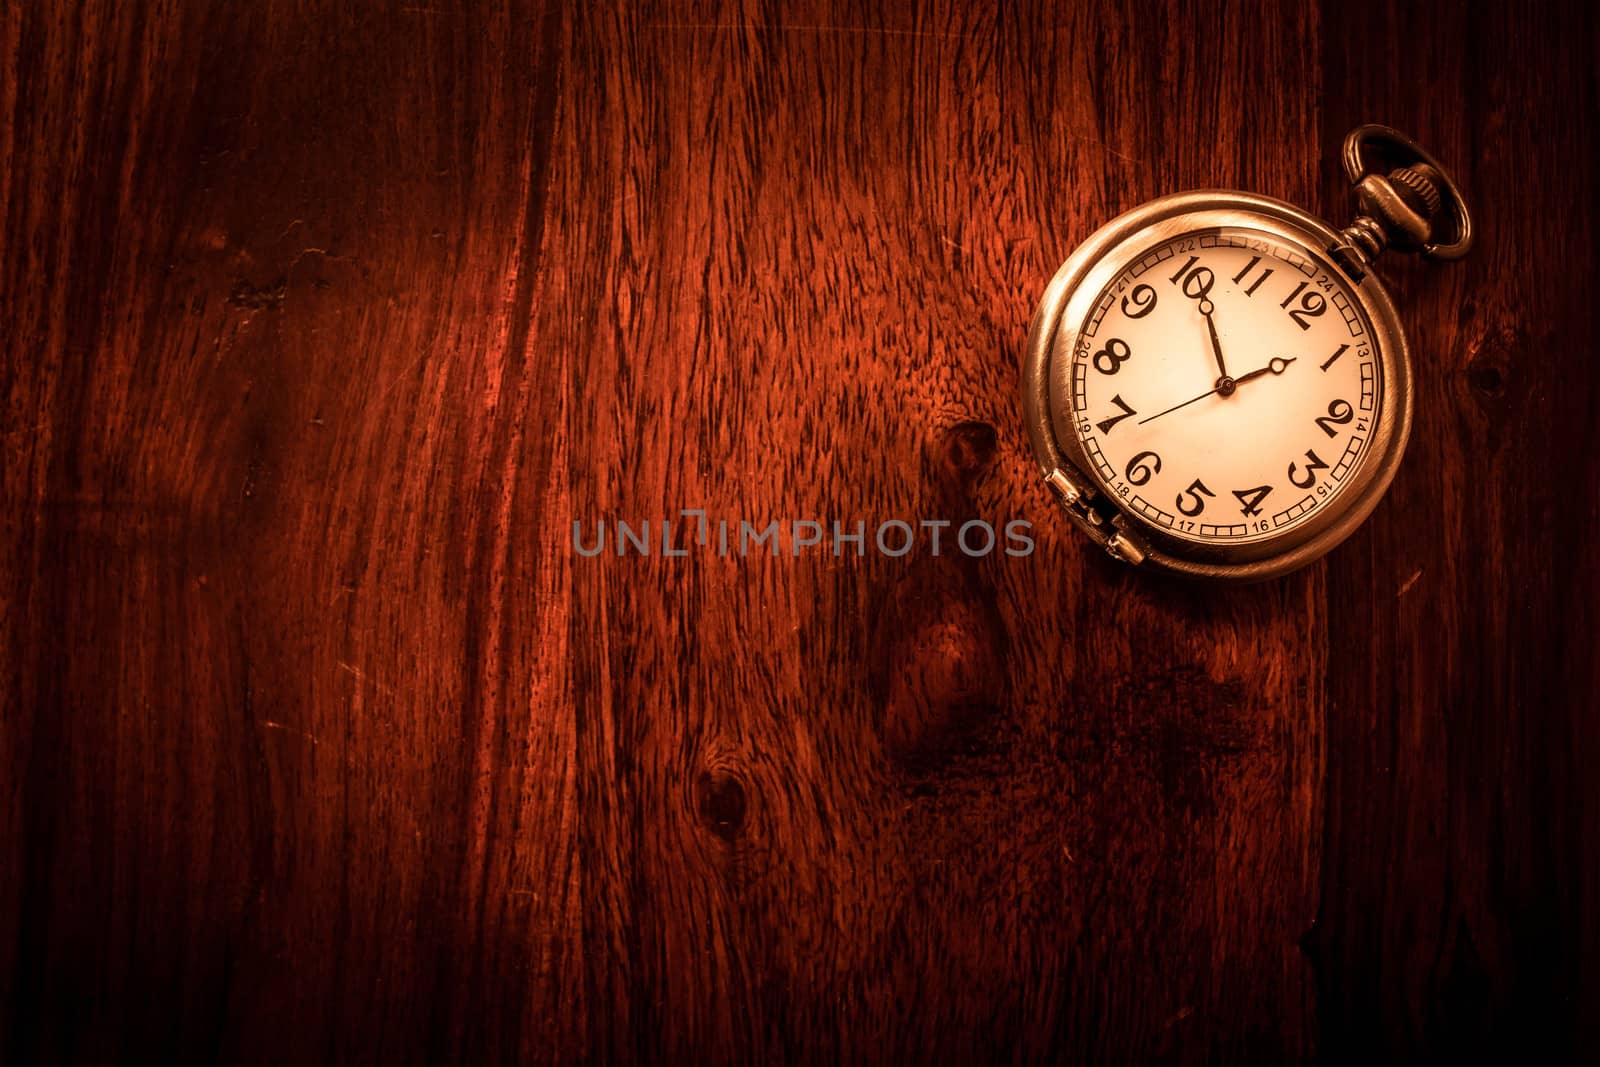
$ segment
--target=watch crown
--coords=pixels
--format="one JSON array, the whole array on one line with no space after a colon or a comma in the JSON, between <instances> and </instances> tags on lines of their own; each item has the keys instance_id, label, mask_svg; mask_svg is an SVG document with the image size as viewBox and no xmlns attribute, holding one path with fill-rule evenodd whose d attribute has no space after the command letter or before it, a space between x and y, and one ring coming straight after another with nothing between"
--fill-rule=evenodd
<instances>
[{"instance_id":1,"label":"watch crown","mask_svg":"<svg viewBox=\"0 0 1600 1067\"><path fill-rule=\"evenodd\" d=\"M1418 247L1429 239L1432 228L1431 214L1428 210L1426 192L1431 190L1434 194L1434 203L1438 202L1437 191L1427 179L1409 168L1402 168L1388 175L1370 174L1357 184L1357 198L1360 211L1378 223L1387 239L1399 247L1407 249Z\"/></svg>"},{"instance_id":2,"label":"watch crown","mask_svg":"<svg viewBox=\"0 0 1600 1067\"><path fill-rule=\"evenodd\" d=\"M1437 185L1438 173L1424 163L1392 170L1388 175L1388 179L1404 202L1416 212L1430 219L1439 212L1442 205L1442 198Z\"/></svg>"}]
</instances>

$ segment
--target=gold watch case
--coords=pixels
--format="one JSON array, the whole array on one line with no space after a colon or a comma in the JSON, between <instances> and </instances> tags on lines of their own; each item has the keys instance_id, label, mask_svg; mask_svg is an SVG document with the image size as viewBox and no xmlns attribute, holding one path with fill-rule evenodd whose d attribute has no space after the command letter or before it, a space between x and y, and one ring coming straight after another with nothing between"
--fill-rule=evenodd
<instances>
[{"instance_id":1,"label":"gold watch case","mask_svg":"<svg viewBox=\"0 0 1600 1067\"><path fill-rule=\"evenodd\" d=\"M1349 536L1371 513L1388 488L1406 447L1412 416L1411 368L1405 335L1388 294L1370 270L1351 270L1336 252L1343 242L1341 233L1298 207L1276 199L1238 191L1198 190L1158 198L1126 212L1099 229L1073 253L1048 286L1032 322L1024 356L1024 418L1040 470L1061 497L1071 519L1121 560L1192 577L1240 581L1263 580L1293 571L1321 557ZM1369 448L1348 487L1318 516L1301 526L1245 544L1202 544L1176 537L1132 510L1124 509L1083 453L1076 433L1070 365L1080 329L1106 285L1147 249L1173 239L1228 227L1245 227L1305 250L1321 268L1341 278L1359 305L1382 375Z\"/></svg>"}]
</instances>

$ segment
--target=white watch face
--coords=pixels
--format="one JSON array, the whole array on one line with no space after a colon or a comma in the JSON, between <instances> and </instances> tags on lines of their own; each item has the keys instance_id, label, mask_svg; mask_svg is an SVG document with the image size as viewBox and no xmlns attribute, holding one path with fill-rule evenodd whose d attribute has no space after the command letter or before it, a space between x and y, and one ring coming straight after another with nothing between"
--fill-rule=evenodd
<instances>
[{"instance_id":1,"label":"white watch face","mask_svg":"<svg viewBox=\"0 0 1600 1067\"><path fill-rule=\"evenodd\" d=\"M1195 231L1142 250L1099 295L1079 331L1071 365L1073 426L1092 469L1121 507L1177 538L1216 544L1240 544L1283 535L1336 508L1366 457L1383 399L1382 368L1371 325L1347 280L1317 252L1266 232L1240 227Z\"/></svg>"}]
</instances>

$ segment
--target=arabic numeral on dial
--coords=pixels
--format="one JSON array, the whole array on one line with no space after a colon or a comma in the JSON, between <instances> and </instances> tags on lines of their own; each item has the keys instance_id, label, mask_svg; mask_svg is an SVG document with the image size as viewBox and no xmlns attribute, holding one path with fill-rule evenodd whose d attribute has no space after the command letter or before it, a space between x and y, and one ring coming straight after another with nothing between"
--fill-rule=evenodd
<instances>
[{"instance_id":1,"label":"arabic numeral on dial","mask_svg":"<svg viewBox=\"0 0 1600 1067\"><path fill-rule=\"evenodd\" d=\"M1127 343L1120 338L1113 337L1106 342L1105 346L1095 353L1092 360L1095 369L1103 374L1114 375L1119 371L1122 364L1131 358L1131 351Z\"/></svg>"},{"instance_id":2,"label":"arabic numeral on dial","mask_svg":"<svg viewBox=\"0 0 1600 1067\"><path fill-rule=\"evenodd\" d=\"M1095 424L1101 434L1109 434L1113 427L1121 421L1136 414L1135 410L1128 406L1119 394L1113 396L1111 401L1123 414L1114 415Z\"/></svg>"},{"instance_id":3,"label":"arabic numeral on dial","mask_svg":"<svg viewBox=\"0 0 1600 1067\"><path fill-rule=\"evenodd\" d=\"M1155 309L1157 302L1157 292L1148 284L1139 284L1131 292L1122 298L1121 310L1128 319L1139 319L1149 314Z\"/></svg>"},{"instance_id":4,"label":"arabic numeral on dial","mask_svg":"<svg viewBox=\"0 0 1600 1067\"><path fill-rule=\"evenodd\" d=\"M1190 256L1186 262L1169 280L1175 284L1181 283L1182 292L1190 298L1198 300L1206 297L1215 284L1215 277L1211 269L1201 266L1195 266L1198 260L1198 256Z\"/></svg>"},{"instance_id":5,"label":"arabic numeral on dial","mask_svg":"<svg viewBox=\"0 0 1600 1067\"><path fill-rule=\"evenodd\" d=\"M1308 489L1317 483L1317 470L1329 470L1329 465L1318 456L1314 450L1308 450L1306 454L1307 464L1305 468L1304 480L1297 476L1296 472L1299 465L1296 461L1290 463L1287 470L1287 475L1291 483L1300 488Z\"/></svg>"},{"instance_id":6,"label":"arabic numeral on dial","mask_svg":"<svg viewBox=\"0 0 1600 1067\"><path fill-rule=\"evenodd\" d=\"M1241 514L1247 517L1260 513L1260 504L1270 493L1273 487L1269 485L1263 485L1243 490L1236 489L1231 492L1238 499L1242 507Z\"/></svg>"},{"instance_id":7,"label":"arabic numeral on dial","mask_svg":"<svg viewBox=\"0 0 1600 1067\"><path fill-rule=\"evenodd\" d=\"M1291 318L1304 330L1312 328L1309 319L1323 315L1327 309L1327 300L1319 293L1314 291L1306 292L1309 282L1301 282L1279 306L1289 310ZM1296 298L1300 298L1300 305L1297 309L1291 307Z\"/></svg>"},{"instance_id":8,"label":"arabic numeral on dial","mask_svg":"<svg viewBox=\"0 0 1600 1067\"><path fill-rule=\"evenodd\" d=\"M1340 345L1327 360L1320 365L1322 371L1326 372L1351 346L1347 343Z\"/></svg>"},{"instance_id":9,"label":"arabic numeral on dial","mask_svg":"<svg viewBox=\"0 0 1600 1067\"><path fill-rule=\"evenodd\" d=\"M1160 472L1162 463L1159 455L1152 451L1144 451L1131 458L1125 470L1125 475L1129 483L1136 486L1142 486L1148 483L1155 474Z\"/></svg>"},{"instance_id":10,"label":"arabic numeral on dial","mask_svg":"<svg viewBox=\"0 0 1600 1067\"><path fill-rule=\"evenodd\" d=\"M1337 436L1339 432L1335 427L1350 423L1354 416L1354 411L1349 402L1343 399L1336 399L1328 405L1328 415L1315 418L1316 423L1328 437L1332 438Z\"/></svg>"},{"instance_id":11,"label":"arabic numeral on dial","mask_svg":"<svg viewBox=\"0 0 1600 1067\"><path fill-rule=\"evenodd\" d=\"M1193 517L1198 515L1205 509L1205 497L1215 497L1215 493L1207 488L1199 478L1192 482L1190 486L1176 497L1176 507L1184 515ZM1184 501L1187 496L1192 502L1192 507Z\"/></svg>"},{"instance_id":12,"label":"arabic numeral on dial","mask_svg":"<svg viewBox=\"0 0 1600 1067\"><path fill-rule=\"evenodd\" d=\"M1242 290L1244 296L1253 296L1256 290L1269 279L1274 272L1274 268L1265 268L1248 287ZM1245 280L1261 261L1260 255L1252 257L1242 270L1231 279L1236 284L1242 284Z\"/></svg>"}]
</instances>

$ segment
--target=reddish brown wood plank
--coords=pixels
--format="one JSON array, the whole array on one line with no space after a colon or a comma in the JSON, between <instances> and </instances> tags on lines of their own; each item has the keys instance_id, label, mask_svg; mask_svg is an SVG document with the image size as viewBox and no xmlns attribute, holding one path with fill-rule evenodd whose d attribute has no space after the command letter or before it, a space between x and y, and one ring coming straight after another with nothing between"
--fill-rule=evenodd
<instances>
[{"instance_id":1,"label":"reddish brown wood plank","mask_svg":"<svg viewBox=\"0 0 1600 1067\"><path fill-rule=\"evenodd\" d=\"M14 115L6 234L8 436L24 446L7 465L10 652L16 698L7 731L15 888L5 927L9 1049L15 1058L213 1057L304 1061L353 1055L446 1056L548 1044L577 1013L576 939L552 936L577 925L575 818L572 705L561 690L566 603L559 577L515 523L560 507L561 375L532 337L562 37L561 20L535 9L494 20L417 9L378 13L183 5L70 14L43 7L11 13L7 114Z\"/></svg>"},{"instance_id":2,"label":"reddish brown wood plank","mask_svg":"<svg viewBox=\"0 0 1600 1067\"><path fill-rule=\"evenodd\" d=\"M1329 586L1371 593L1330 598L1331 660L1353 668L1330 672L1328 823L1322 925L1316 940L1326 1053L1359 1061L1379 1047L1397 1056L1549 1062L1600 1055L1594 902L1600 885L1600 796L1586 781L1600 751L1594 606L1600 593L1592 544L1600 500L1600 431L1596 430L1595 322L1587 279L1594 271L1595 211L1596 23L1588 10L1502 7L1465 19L1443 5L1393 5L1367 12L1333 11L1326 25L1327 77L1348 86L1348 97L1326 115L1328 134L1365 115L1389 112L1396 123L1426 131L1457 171L1478 212L1482 233L1472 257L1446 271L1395 265L1393 290L1412 316L1418 392L1413 444L1390 498L1357 542L1328 562Z\"/></svg>"},{"instance_id":3,"label":"reddish brown wood plank","mask_svg":"<svg viewBox=\"0 0 1600 1067\"><path fill-rule=\"evenodd\" d=\"M1304 197L1316 180L1314 86L1245 115L1247 81L1266 77L1176 32L1117 49L1128 69L1100 70L1102 39L1135 28L1082 10L1015 19L965 5L865 24L842 10L794 9L766 28L734 15L579 21L577 53L608 60L574 67L572 124L607 135L579 140L556 174L552 258L595 280L573 321L618 321L614 331L559 339L555 348L583 351L573 433L596 446L573 480L578 515L651 517L689 506L751 517L1028 516L1042 527L1041 551L1025 561L867 560L679 564L628 559L573 563L579 718L599 721L621 750L598 785L633 815L618 825L632 889L617 915L636 950L604 969L604 997L628 1004L627 1025L606 1053L742 1058L775 1042L792 1056L1038 1056L1057 1049L1202 1057L1214 1050L1292 1056L1310 1048L1310 973L1295 943L1315 915L1316 780L1322 652L1303 615L1318 610L1318 578L1209 601L1187 589L1150 585L1085 555L1040 495L1015 417L1020 327L1071 240L1140 197L1183 185L1261 182L1269 168L1241 165L1244 127L1291 144L1297 172L1273 170L1274 190ZM1148 130L1197 125L1200 111L1220 120L1218 140L1147 153ZM1314 26L1293 23L1255 43L1273 66L1312 46ZM720 836L702 818L705 789L743 796L744 821ZM1174 82L1170 97L1125 92L1141 76ZM1270 1005L1255 1019L1228 1018L1238 1001ZM1153 649L1155 674L1128 681Z\"/></svg>"}]
</instances>

